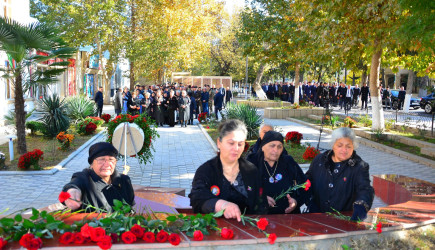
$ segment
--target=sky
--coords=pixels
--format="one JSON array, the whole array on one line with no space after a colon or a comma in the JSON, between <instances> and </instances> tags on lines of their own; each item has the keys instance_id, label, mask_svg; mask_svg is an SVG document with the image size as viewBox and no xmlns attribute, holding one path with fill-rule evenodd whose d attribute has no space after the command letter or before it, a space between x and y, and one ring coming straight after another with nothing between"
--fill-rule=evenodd
<instances>
[{"instance_id":1,"label":"sky","mask_svg":"<svg viewBox=\"0 0 435 250\"><path fill-rule=\"evenodd\" d=\"M245 0L225 0L225 10L231 15L233 14L235 9L243 7L245 3Z\"/></svg>"}]
</instances>

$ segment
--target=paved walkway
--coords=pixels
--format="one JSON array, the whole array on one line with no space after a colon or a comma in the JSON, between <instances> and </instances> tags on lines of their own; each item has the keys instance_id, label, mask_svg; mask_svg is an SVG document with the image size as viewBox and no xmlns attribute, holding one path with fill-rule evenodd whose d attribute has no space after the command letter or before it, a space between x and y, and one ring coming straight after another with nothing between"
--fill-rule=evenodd
<instances>
[{"instance_id":1,"label":"paved walkway","mask_svg":"<svg viewBox=\"0 0 435 250\"><path fill-rule=\"evenodd\" d=\"M133 183L148 186L163 187L186 188L186 195L190 193L191 184L195 171L201 164L215 155L212 148L197 126L188 126L188 128L170 127L157 128L161 137L154 142L155 151L154 160L143 167L143 173L136 159L128 159L127 164L132 167L129 174ZM9 207L8 214L19 209L30 207L44 207L57 201L57 197L63 185L69 181L73 173L87 167L88 147L73 159L61 170L53 175L30 175L0 176L0 212ZM399 174L424 180L435 183L435 169L389 154L361 145L357 150L358 154L370 164L370 174ZM303 143L309 143L313 146L317 146L319 132L315 129L285 120L265 119L265 123L271 124L283 133L290 131L300 131L304 136ZM320 145L321 148L329 148L330 135L323 133ZM122 171L123 162L118 162L117 167ZM104 140L101 136L98 140Z\"/></svg>"}]
</instances>

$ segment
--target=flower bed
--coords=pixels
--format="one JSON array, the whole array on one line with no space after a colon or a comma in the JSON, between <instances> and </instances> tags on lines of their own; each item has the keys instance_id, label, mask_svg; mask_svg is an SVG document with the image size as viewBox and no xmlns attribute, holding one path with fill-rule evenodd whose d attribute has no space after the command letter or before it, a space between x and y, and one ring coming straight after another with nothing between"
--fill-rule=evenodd
<instances>
[{"instance_id":1,"label":"flower bed","mask_svg":"<svg viewBox=\"0 0 435 250\"><path fill-rule=\"evenodd\" d=\"M132 116L129 114L122 114L118 116L112 120L108 123L107 136L107 142L111 143L113 138L113 134L117 126L125 122L134 123L142 129L144 133L144 140L142 146L139 151L134 157L138 158L141 164L145 164L151 160L152 156L151 149L155 150L152 146L152 139L159 137L159 136L155 128L155 124L153 120L148 117L144 112L142 115L138 115Z\"/></svg>"}]
</instances>

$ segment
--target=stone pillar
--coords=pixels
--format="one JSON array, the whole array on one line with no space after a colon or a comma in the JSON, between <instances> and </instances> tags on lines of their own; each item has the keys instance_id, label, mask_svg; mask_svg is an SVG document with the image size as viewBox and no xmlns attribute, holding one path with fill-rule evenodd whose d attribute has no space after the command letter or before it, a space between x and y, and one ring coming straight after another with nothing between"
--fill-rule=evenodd
<instances>
[{"instance_id":1,"label":"stone pillar","mask_svg":"<svg viewBox=\"0 0 435 250\"><path fill-rule=\"evenodd\" d=\"M400 89L400 79L401 77L400 72L398 72L395 74L395 78L394 89Z\"/></svg>"}]
</instances>

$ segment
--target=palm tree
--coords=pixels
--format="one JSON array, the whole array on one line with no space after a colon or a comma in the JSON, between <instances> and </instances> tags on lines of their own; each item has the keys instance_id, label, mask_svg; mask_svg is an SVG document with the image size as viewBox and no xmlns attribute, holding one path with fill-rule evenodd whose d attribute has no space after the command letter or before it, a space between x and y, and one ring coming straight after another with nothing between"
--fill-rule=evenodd
<instances>
[{"instance_id":1,"label":"palm tree","mask_svg":"<svg viewBox=\"0 0 435 250\"><path fill-rule=\"evenodd\" d=\"M14 102L16 117L17 141L18 153L21 154L27 153L25 127L25 113L24 109L25 103L23 94L30 90L32 86L45 85L51 84L57 81L56 77L64 71L69 64L67 59L71 57L76 50L68 47L58 35L57 31L48 25L37 22L26 25L21 24L13 20L0 17L0 49L6 52L8 56L10 64L8 68L4 70L4 77L12 80L15 95ZM36 64L52 59L60 58L63 61L50 64L49 68L43 71L35 67ZM34 51L40 51L45 52L46 56L40 55L35 55Z\"/></svg>"}]
</instances>

